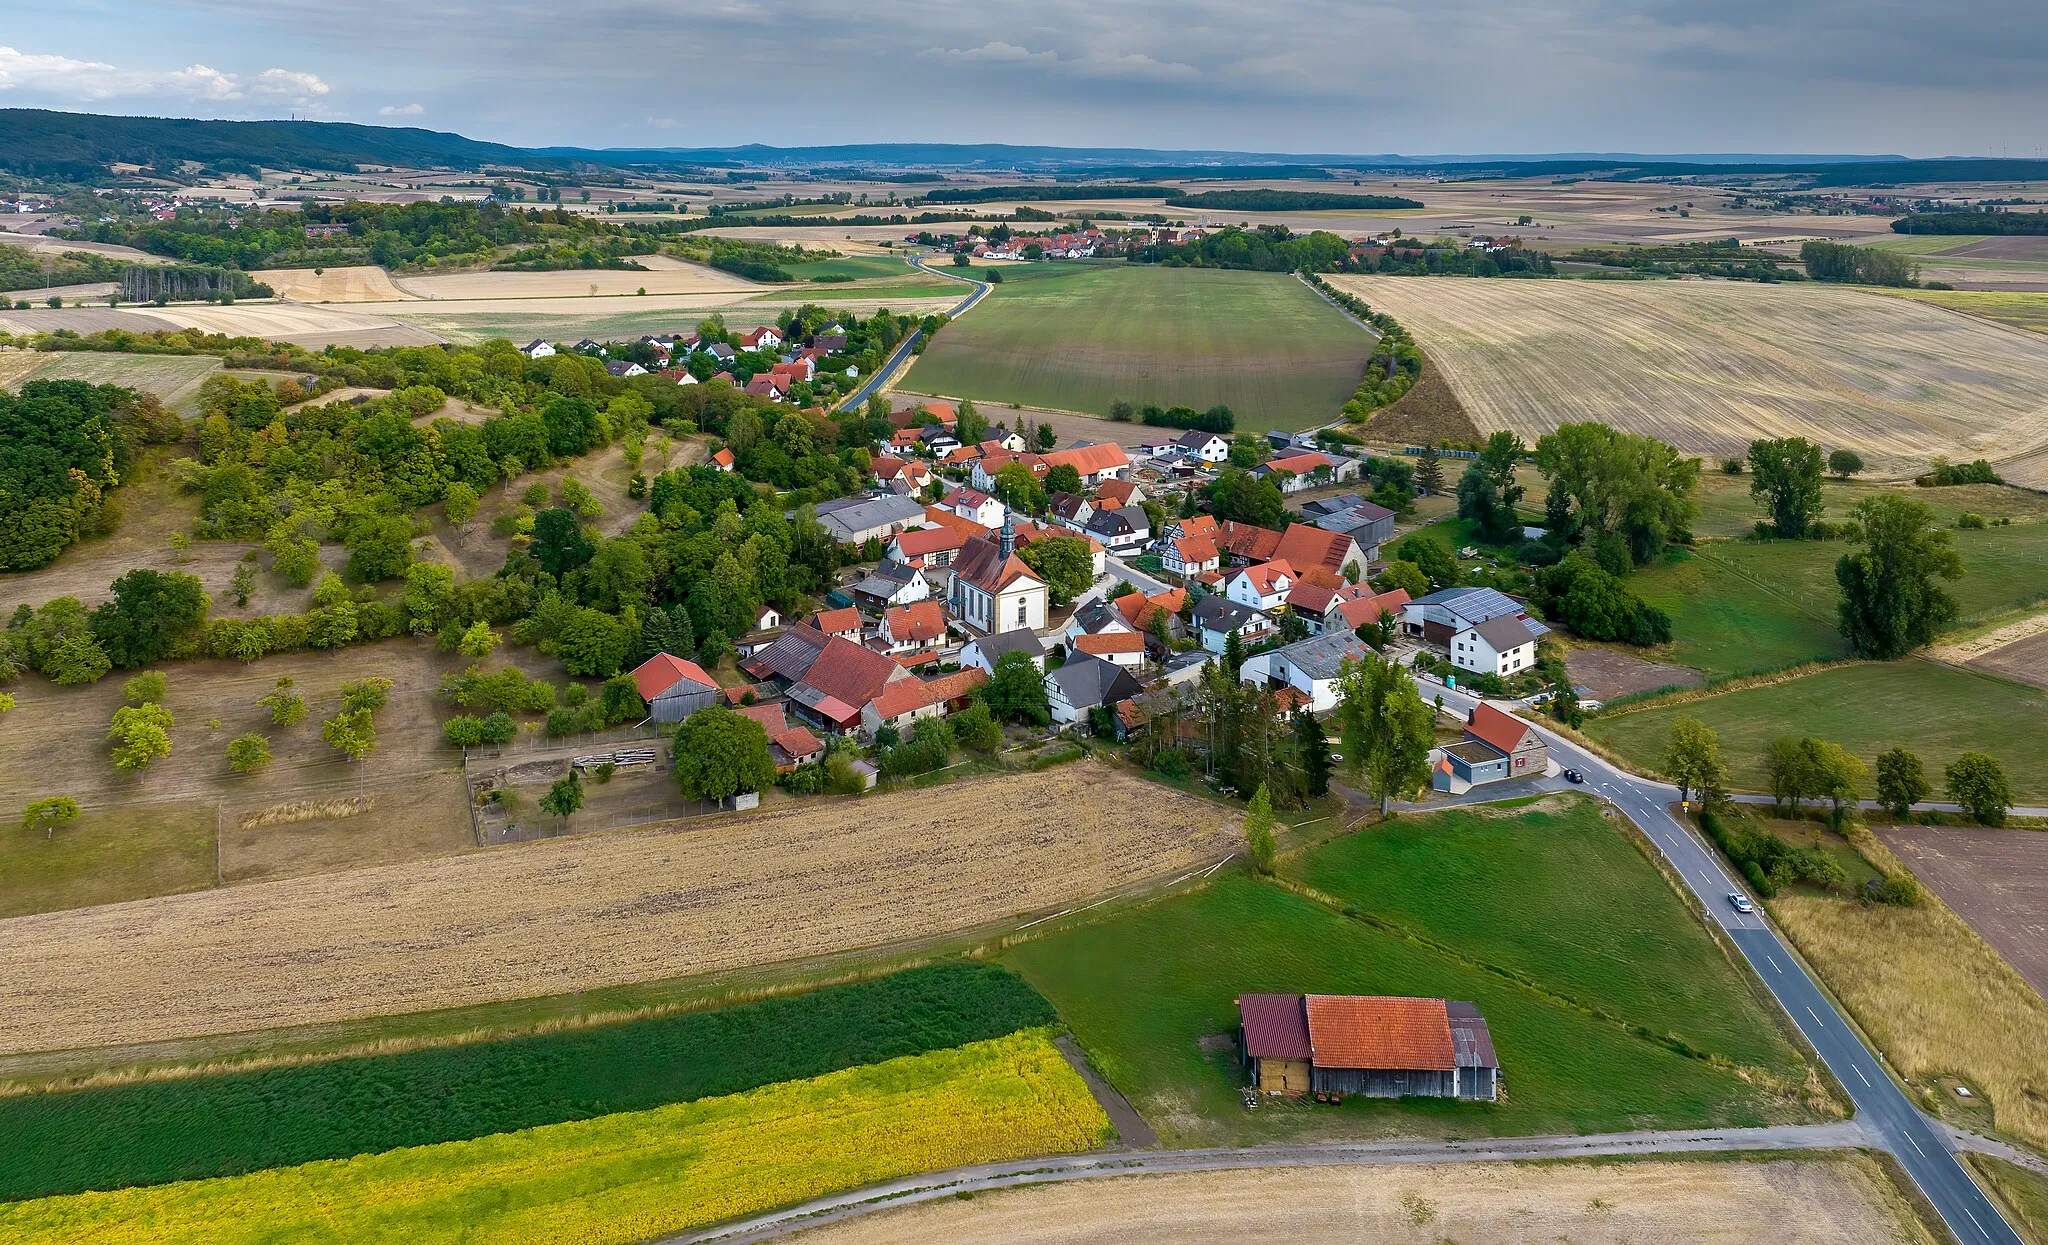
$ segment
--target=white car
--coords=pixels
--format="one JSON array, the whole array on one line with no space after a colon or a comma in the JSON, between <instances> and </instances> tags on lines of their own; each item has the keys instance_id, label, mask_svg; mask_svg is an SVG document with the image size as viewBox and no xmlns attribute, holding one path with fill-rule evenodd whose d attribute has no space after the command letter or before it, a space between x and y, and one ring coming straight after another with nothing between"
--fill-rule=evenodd
<instances>
[{"instance_id":1,"label":"white car","mask_svg":"<svg viewBox=\"0 0 2048 1245\"><path fill-rule=\"evenodd\" d=\"M1727 897L1729 903L1738 913L1749 914L1754 912L1754 906L1748 897L1740 893L1729 893Z\"/></svg>"}]
</instances>

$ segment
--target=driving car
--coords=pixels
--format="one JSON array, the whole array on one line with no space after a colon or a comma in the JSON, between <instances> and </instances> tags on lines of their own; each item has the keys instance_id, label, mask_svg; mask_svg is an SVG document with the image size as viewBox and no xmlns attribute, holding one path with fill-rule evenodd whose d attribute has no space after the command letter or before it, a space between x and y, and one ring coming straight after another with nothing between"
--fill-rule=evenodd
<instances>
[{"instance_id":1,"label":"driving car","mask_svg":"<svg viewBox=\"0 0 2048 1245\"><path fill-rule=\"evenodd\" d=\"M1569 783L1579 784L1584 782L1584 777L1582 773L1574 768L1568 768L1563 771L1563 776Z\"/></svg>"},{"instance_id":2,"label":"driving car","mask_svg":"<svg viewBox=\"0 0 2048 1245\"><path fill-rule=\"evenodd\" d=\"M1739 913L1748 914L1754 911L1753 905L1747 896L1740 893L1729 893L1727 897L1729 903Z\"/></svg>"}]
</instances>

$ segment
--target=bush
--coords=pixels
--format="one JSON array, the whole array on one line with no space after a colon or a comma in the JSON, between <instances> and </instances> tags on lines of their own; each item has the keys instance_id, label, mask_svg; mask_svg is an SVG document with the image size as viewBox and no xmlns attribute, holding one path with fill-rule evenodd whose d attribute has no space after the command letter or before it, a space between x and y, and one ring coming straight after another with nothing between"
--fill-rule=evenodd
<instances>
[{"instance_id":1,"label":"bush","mask_svg":"<svg viewBox=\"0 0 2048 1245\"><path fill-rule=\"evenodd\" d=\"M1957 528L1964 530L1985 530L1988 526L1986 519L1980 514L1973 512L1965 512L1957 518Z\"/></svg>"},{"instance_id":2,"label":"bush","mask_svg":"<svg viewBox=\"0 0 2048 1245\"><path fill-rule=\"evenodd\" d=\"M1917 905L1919 901L1919 888L1914 879L1906 877L1873 879L1865 883L1859 894L1859 898L1866 903L1908 907Z\"/></svg>"},{"instance_id":3,"label":"bush","mask_svg":"<svg viewBox=\"0 0 2048 1245\"><path fill-rule=\"evenodd\" d=\"M515 666L487 673L477 665L463 671L444 676L441 690L457 705L466 708L513 712L545 712L555 706L556 691L553 685L541 680L530 679Z\"/></svg>"},{"instance_id":4,"label":"bush","mask_svg":"<svg viewBox=\"0 0 2048 1245\"><path fill-rule=\"evenodd\" d=\"M882 774L890 776L905 776L929 772L942 768L950 762L954 738L953 726L944 717L932 717L916 721L908 739L884 752L880 767Z\"/></svg>"}]
</instances>

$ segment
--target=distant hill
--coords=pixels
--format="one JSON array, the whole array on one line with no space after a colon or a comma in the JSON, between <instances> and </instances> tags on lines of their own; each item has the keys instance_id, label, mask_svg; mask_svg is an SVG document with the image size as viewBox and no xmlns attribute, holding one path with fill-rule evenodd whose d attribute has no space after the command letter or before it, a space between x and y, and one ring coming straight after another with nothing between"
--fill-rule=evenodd
<instances>
[{"instance_id":1,"label":"distant hill","mask_svg":"<svg viewBox=\"0 0 2048 1245\"><path fill-rule=\"evenodd\" d=\"M534 168L572 168L579 162L435 131L325 122L257 121L246 122L90 115L39 110L0 109L0 170L25 176L85 181L101 178L111 162L154 166L192 160L217 167L259 166L310 171L350 171L362 163L473 169L488 163Z\"/></svg>"}]
</instances>

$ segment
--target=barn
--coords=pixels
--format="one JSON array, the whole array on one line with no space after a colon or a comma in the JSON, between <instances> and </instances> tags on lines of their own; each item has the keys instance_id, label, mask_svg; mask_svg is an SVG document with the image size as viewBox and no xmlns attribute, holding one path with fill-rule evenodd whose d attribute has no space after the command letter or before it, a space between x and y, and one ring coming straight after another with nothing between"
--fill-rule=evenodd
<instances>
[{"instance_id":1,"label":"barn","mask_svg":"<svg viewBox=\"0 0 2048 1245\"><path fill-rule=\"evenodd\" d=\"M655 722L681 722L697 710L716 703L720 692L716 681L695 663L659 652L630 673Z\"/></svg>"},{"instance_id":2,"label":"barn","mask_svg":"<svg viewBox=\"0 0 2048 1245\"><path fill-rule=\"evenodd\" d=\"M1439 999L1372 996L1249 994L1239 997L1241 1049L1253 1084L1260 1092L1292 1097L1305 1093L1383 1097L1419 1096L1494 1101L1499 1091L1499 1067L1486 1022L1472 1003Z\"/></svg>"}]
</instances>

